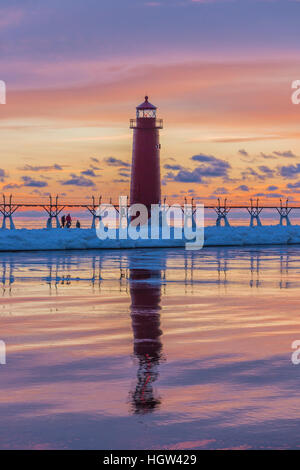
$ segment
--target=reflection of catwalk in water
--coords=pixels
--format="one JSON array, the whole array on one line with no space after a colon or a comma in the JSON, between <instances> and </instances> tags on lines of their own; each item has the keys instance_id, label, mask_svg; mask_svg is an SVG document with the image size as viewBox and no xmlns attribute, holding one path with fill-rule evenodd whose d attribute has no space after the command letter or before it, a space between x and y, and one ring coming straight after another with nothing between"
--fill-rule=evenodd
<instances>
[{"instance_id":1,"label":"reflection of catwalk in water","mask_svg":"<svg viewBox=\"0 0 300 470\"><path fill-rule=\"evenodd\" d=\"M251 277L250 282L249 284L251 288L254 287L259 288L261 284L260 277L260 259L261 255L260 252L258 252L254 254L250 253L250 269Z\"/></svg>"},{"instance_id":2,"label":"reflection of catwalk in water","mask_svg":"<svg viewBox=\"0 0 300 470\"><path fill-rule=\"evenodd\" d=\"M13 260L10 258L6 259L5 257L3 261L1 260L2 273L1 274L2 294L3 296L8 288L9 293L11 293L11 287L15 280L14 275L14 270L15 266Z\"/></svg>"},{"instance_id":3,"label":"reflection of catwalk in water","mask_svg":"<svg viewBox=\"0 0 300 470\"><path fill-rule=\"evenodd\" d=\"M282 288L288 289L291 285L289 281L290 257L288 253L286 254L281 254L280 257L280 272L279 289L284 289Z\"/></svg>"},{"instance_id":4,"label":"reflection of catwalk in water","mask_svg":"<svg viewBox=\"0 0 300 470\"><path fill-rule=\"evenodd\" d=\"M161 286L160 282L161 276L161 270L130 269L130 276L131 313L134 338L134 352L135 356L138 360L137 384L134 391L131 394L132 408L134 412L143 414L148 413L156 409L160 404L159 398L155 396L153 388L153 382L158 378L158 372L157 368L161 358L162 345L160 339L162 332L160 329L160 312Z\"/></svg>"}]
</instances>

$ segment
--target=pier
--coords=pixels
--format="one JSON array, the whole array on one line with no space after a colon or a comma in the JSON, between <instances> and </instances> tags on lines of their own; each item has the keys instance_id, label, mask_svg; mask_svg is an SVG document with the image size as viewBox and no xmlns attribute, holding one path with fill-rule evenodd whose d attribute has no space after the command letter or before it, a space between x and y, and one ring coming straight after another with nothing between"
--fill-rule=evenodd
<instances>
[{"instance_id":1,"label":"pier","mask_svg":"<svg viewBox=\"0 0 300 470\"><path fill-rule=\"evenodd\" d=\"M72 200L63 199L57 195L32 201L23 202L14 198L12 194L8 196L4 195L0 201L0 212L2 215L1 229L15 229L15 225L13 219L13 215L19 210L29 209L40 210L46 212L47 216L45 223L45 227L49 229L53 228L53 221L55 228L60 228L60 224L59 217L64 209L86 210L92 215L91 228L96 228L96 222L101 220L106 208L113 207L120 215L121 219L127 218L129 205L127 196L122 196L119 203L114 203L111 198L106 203L101 195L97 197L93 196L85 202ZM284 202L281 198L277 204L261 203L257 200L250 199L249 203L229 203L227 199L222 200L219 197L215 202L204 204L204 209L210 209L216 212L216 226L221 227L230 227L229 212L239 211L243 210L247 211L250 217L249 223L249 227L262 226L261 217L262 211L269 210L273 210L279 214L279 224L288 226L292 225L290 217L291 211L300 211L300 203L296 203L290 204L287 198ZM161 204L161 211L165 214L173 205L181 208L185 214L185 218L189 218L189 223L194 224L194 216L197 206L196 198L184 199L182 203L171 201L164 198Z\"/></svg>"}]
</instances>

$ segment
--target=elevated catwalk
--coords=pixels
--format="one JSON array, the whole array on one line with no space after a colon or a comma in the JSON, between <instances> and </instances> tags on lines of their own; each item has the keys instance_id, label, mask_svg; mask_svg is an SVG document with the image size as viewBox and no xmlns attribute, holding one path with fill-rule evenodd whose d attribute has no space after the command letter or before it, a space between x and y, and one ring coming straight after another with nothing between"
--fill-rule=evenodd
<instances>
[{"instance_id":1,"label":"elevated catwalk","mask_svg":"<svg viewBox=\"0 0 300 470\"><path fill-rule=\"evenodd\" d=\"M2 215L2 228L8 228L15 229L13 218L14 213L18 210L23 209L35 209L45 211L47 215L46 228L52 228L53 222L56 228L60 227L59 219L60 215L64 209L68 209L87 210L92 216L91 228L95 228L97 220L101 219L101 213L108 207L113 207L119 214L125 207L129 208L129 204L124 203L124 197L127 202L127 196L123 197L122 207L117 203L112 201L112 199L104 201L102 196L96 197L92 196L89 201L83 201L59 198L59 196L23 201L10 195L10 196L3 195L0 205L0 212ZM289 203L288 199L284 201L280 199L278 204L260 203L258 199L254 200L250 199L249 203L229 203L226 198L223 202L219 198L216 201L204 204L204 208L216 211L216 226L230 226L229 216L229 212L240 210L245 210L249 213L250 219L250 226L261 226L261 213L265 210L274 210L279 216L279 225L291 225L290 212L300 210L300 202ZM161 207L166 209L173 204L180 205L183 211L185 206L189 206L193 214L197 204L201 204L201 199L194 198L180 202L164 198L161 202Z\"/></svg>"}]
</instances>

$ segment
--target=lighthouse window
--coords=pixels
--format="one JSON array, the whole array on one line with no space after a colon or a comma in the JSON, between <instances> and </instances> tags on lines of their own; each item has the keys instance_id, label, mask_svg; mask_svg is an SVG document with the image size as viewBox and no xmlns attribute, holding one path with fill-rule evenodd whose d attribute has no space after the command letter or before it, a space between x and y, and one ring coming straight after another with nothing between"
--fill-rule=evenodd
<instances>
[{"instance_id":1,"label":"lighthouse window","mask_svg":"<svg viewBox=\"0 0 300 470\"><path fill-rule=\"evenodd\" d=\"M155 118L156 116L156 110L149 109L146 109L142 110L137 110L137 117L140 118Z\"/></svg>"}]
</instances>

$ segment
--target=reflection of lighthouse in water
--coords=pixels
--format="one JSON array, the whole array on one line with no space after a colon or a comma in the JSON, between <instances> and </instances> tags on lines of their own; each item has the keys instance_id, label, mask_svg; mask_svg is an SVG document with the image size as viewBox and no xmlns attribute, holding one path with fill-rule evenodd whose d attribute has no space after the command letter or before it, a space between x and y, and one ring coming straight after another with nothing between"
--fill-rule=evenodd
<instances>
[{"instance_id":1,"label":"reflection of lighthouse in water","mask_svg":"<svg viewBox=\"0 0 300 470\"><path fill-rule=\"evenodd\" d=\"M130 269L130 281L131 309L132 325L134 337L134 352L135 356L138 360L137 383L135 389L131 394L131 399L133 412L143 414L148 413L156 409L160 404L159 398L155 396L153 388L153 382L158 378L158 372L157 368L161 358L162 346L160 338L162 334L160 327L161 272L160 270L135 269ZM158 278L158 282L154 280Z\"/></svg>"}]
</instances>

